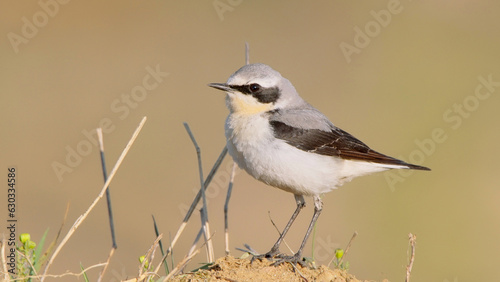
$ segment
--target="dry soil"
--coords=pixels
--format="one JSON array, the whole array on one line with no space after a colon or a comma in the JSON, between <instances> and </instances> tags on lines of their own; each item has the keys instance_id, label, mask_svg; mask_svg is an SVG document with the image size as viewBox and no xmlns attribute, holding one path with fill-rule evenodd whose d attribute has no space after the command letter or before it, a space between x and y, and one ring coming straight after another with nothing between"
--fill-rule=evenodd
<instances>
[{"instance_id":1,"label":"dry soil","mask_svg":"<svg viewBox=\"0 0 500 282\"><path fill-rule=\"evenodd\" d=\"M252 264L248 258L244 259L229 256L218 259L209 269L196 271L196 272L177 275L173 281L326 281L343 282L348 281L352 282L361 281L345 271L337 269L333 270L323 265L315 269L299 266L301 265L293 266L287 262L278 266L271 266L271 262L267 260L255 260Z\"/></svg>"}]
</instances>

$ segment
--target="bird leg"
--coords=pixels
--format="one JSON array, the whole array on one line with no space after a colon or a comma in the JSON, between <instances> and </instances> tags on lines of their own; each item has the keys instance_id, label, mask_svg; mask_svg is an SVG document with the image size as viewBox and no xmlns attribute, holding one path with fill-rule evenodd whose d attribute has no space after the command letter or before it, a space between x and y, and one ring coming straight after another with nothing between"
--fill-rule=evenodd
<instances>
[{"instance_id":1,"label":"bird leg","mask_svg":"<svg viewBox=\"0 0 500 282\"><path fill-rule=\"evenodd\" d=\"M298 251L292 256L281 256L277 261L272 264L275 265L275 266L285 262L293 263L294 265L298 263L302 265L302 266L306 266L305 265L302 259L302 253L306 243L319 216L321 212L323 207L323 203L318 195L317 195L313 197L314 199L314 206L315 204L314 212L313 216L306 233L301 245Z\"/></svg>"},{"instance_id":2,"label":"bird leg","mask_svg":"<svg viewBox=\"0 0 500 282\"><path fill-rule=\"evenodd\" d=\"M284 255L280 253L279 248L285 236L293 223L300 212L305 206L305 201L303 196L301 195L295 195L294 194L297 205L297 207L287 224L280 235L277 241L273 246L270 251L265 254L254 256L251 261L253 262L254 259L261 259L266 258L270 259L276 257L284 257Z\"/></svg>"}]
</instances>

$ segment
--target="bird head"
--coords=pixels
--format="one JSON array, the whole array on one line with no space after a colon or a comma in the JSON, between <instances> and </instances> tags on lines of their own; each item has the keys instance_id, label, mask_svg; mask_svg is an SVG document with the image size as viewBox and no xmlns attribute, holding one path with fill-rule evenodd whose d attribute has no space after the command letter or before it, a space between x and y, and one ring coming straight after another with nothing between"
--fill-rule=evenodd
<instances>
[{"instance_id":1,"label":"bird head","mask_svg":"<svg viewBox=\"0 0 500 282\"><path fill-rule=\"evenodd\" d=\"M244 66L231 75L226 83L211 83L208 86L227 92L226 103L231 113L247 115L257 114L295 105L296 104L305 103L299 96L295 89L288 79L282 77L280 73L276 71L269 66L264 64L249 64Z\"/></svg>"}]
</instances>

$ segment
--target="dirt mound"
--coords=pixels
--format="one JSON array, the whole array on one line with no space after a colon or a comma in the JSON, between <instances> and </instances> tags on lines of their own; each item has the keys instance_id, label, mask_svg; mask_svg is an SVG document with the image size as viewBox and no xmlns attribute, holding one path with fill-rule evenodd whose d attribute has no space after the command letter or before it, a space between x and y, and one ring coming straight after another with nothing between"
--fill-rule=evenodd
<instances>
[{"instance_id":1,"label":"dirt mound","mask_svg":"<svg viewBox=\"0 0 500 282\"><path fill-rule=\"evenodd\" d=\"M196 272L177 275L173 281L302 281L326 281L343 282L347 281L354 282L359 281L352 275L344 271L337 269L333 270L323 265L316 269L305 268L299 265L295 267L290 264L286 263L279 266L271 266L271 262L267 260L256 260L250 265L250 259L242 259L229 256L227 257L219 258L208 270L200 270Z\"/></svg>"}]
</instances>

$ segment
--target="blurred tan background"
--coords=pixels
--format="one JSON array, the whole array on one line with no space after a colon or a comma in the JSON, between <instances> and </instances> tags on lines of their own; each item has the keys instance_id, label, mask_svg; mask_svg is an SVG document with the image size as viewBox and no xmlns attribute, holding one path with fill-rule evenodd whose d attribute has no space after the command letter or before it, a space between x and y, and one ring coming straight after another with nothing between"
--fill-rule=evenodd
<instances>
[{"instance_id":1,"label":"blurred tan background","mask_svg":"<svg viewBox=\"0 0 500 282\"><path fill-rule=\"evenodd\" d=\"M227 112L223 94L205 85L211 82L223 82L244 63L244 42L250 43L250 61L267 63L291 80L301 95L339 126L381 152L431 167L433 172L416 172L407 177L395 172L376 174L355 180L324 196L325 207L316 230L316 260L326 264L333 257L335 247L344 248L355 230L359 233L349 252L350 272L361 279L403 281L407 262L408 233L417 234L417 250L411 281L491 281L499 278L500 248L498 160L500 89L499 3L494 1L328 1L304 3L300 1L235 1L222 0L198 2L146 1L70 1L66 3L45 0L38 2L2 2L0 10L1 57L0 78L2 139L0 144L1 182L5 184L9 165L18 169L18 233L29 232L37 243L46 228L54 239L69 201L70 209L63 235L99 193L103 183L98 150L86 134L105 122L108 130L104 137L109 172L143 115L149 119L111 185L118 247L105 280L111 282L137 275L139 256L144 255L155 238L151 216L155 215L166 245L182 221L184 208L191 203L199 183L196 154L181 122L188 122L201 148L206 176L225 143L223 125ZM237 175L230 207L231 250L234 255L242 254L234 249L247 243L260 252L267 252L278 237L267 211L281 229L295 208L293 196L257 182L243 172ZM105 261L111 246L105 201L101 201L67 244L53 266L50 273L78 272L81 264L85 267ZM232 161L227 157L209 190L209 211L217 257L223 255L223 205ZM288 234L287 242L296 251L312 214L312 200ZM196 211L173 256L177 263L186 253L199 228L199 215ZM0 196L2 225L6 225L6 191ZM198 267L206 258L204 250L186 269ZM93 281L101 269L88 271ZM67 171L54 170L55 164L67 166ZM82 159L66 156L74 149ZM311 257L311 239L304 254ZM149 73L158 72L156 79Z\"/></svg>"}]
</instances>

